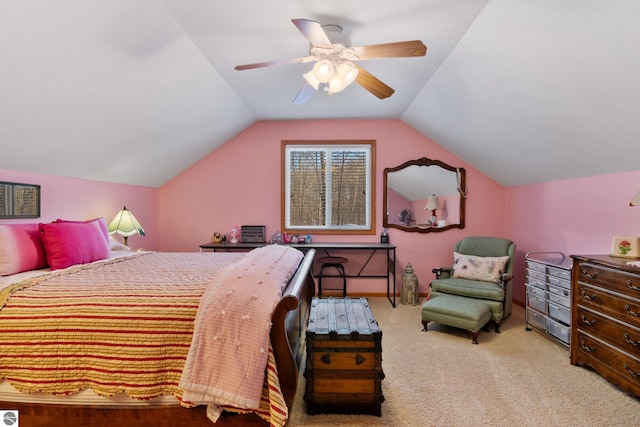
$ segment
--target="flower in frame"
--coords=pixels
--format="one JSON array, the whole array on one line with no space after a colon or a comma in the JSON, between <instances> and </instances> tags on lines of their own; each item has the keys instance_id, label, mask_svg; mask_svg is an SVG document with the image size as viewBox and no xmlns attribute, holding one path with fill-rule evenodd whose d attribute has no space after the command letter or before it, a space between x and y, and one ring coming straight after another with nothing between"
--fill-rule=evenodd
<instances>
[{"instance_id":1,"label":"flower in frame","mask_svg":"<svg viewBox=\"0 0 640 427\"><path fill-rule=\"evenodd\" d=\"M632 249L632 247L631 243L627 240L623 240L619 242L619 244L618 248L621 254L624 255L628 254Z\"/></svg>"}]
</instances>

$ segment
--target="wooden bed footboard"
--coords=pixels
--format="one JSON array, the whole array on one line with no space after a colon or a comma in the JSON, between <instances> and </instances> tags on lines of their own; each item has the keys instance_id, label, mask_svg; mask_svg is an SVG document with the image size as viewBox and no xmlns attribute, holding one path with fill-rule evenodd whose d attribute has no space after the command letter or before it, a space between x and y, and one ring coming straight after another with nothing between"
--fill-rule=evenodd
<instances>
[{"instance_id":1,"label":"wooden bed footboard","mask_svg":"<svg viewBox=\"0 0 640 427\"><path fill-rule=\"evenodd\" d=\"M115 426L130 427L200 427L267 426L270 424L253 414L223 414L214 425L206 416L206 407L202 406L189 409L177 405L165 406L147 406L133 407L42 404L4 402L0 401L0 410L18 410L20 427L48 427L53 426L76 427L111 427ZM316 292L311 270L315 254L314 250L310 248L306 253L296 273L292 278L283 296L275 308L272 321L271 339L281 388L286 404L290 408L297 390L298 369L304 350L305 332L311 300Z\"/></svg>"}]
</instances>

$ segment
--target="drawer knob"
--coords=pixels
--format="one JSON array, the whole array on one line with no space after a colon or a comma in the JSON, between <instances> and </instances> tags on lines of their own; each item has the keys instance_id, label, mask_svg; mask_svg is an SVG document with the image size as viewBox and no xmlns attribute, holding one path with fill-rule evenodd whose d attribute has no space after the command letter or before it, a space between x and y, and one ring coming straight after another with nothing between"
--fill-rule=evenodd
<instances>
[{"instance_id":1,"label":"drawer knob","mask_svg":"<svg viewBox=\"0 0 640 427\"><path fill-rule=\"evenodd\" d=\"M636 291L640 291L640 286L634 285L630 279L627 279L626 283L629 288Z\"/></svg>"},{"instance_id":2,"label":"drawer knob","mask_svg":"<svg viewBox=\"0 0 640 427\"><path fill-rule=\"evenodd\" d=\"M580 344L582 349L587 352L590 353L595 351L596 349L596 347L595 346L591 347L587 346L585 341L583 339Z\"/></svg>"},{"instance_id":3,"label":"drawer knob","mask_svg":"<svg viewBox=\"0 0 640 427\"><path fill-rule=\"evenodd\" d=\"M591 274L591 272L590 274L586 268L584 268L583 267L582 272L587 278L594 279L598 277L598 273L597 271Z\"/></svg>"},{"instance_id":4,"label":"drawer knob","mask_svg":"<svg viewBox=\"0 0 640 427\"><path fill-rule=\"evenodd\" d=\"M588 300L595 300L596 298L596 294L594 294L588 295L584 289L580 289L580 296L585 299Z\"/></svg>"},{"instance_id":5,"label":"drawer knob","mask_svg":"<svg viewBox=\"0 0 640 427\"><path fill-rule=\"evenodd\" d=\"M626 334L625 332L624 336L625 340L629 343L635 346L638 346L640 343L639 341L635 341L630 338L627 332Z\"/></svg>"},{"instance_id":6,"label":"drawer knob","mask_svg":"<svg viewBox=\"0 0 640 427\"><path fill-rule=\"evenodd\" d=\"M640 313L635 311L631 310L630 306L627 304L625 304L624 309L630 314L636 317L640 317Z\"/></svg>"},{"instance_id":7,"label":"drawer knob","mask_svg":"<svg viewBox=\"0 0 640 427\"><path fill-rule=\"evenodd\" d=\"M634 378L636 378L640 377L640 372L636 372L630 369L628 365L625 362L624 367L626 372Z\"/></svg>"},{"instance_id":8,"label":"drawer knob","mask_svg":"<svg viewBox=\"0 0 640 427\"><path fill-rule=\"evenodd\" d=\"M585 316L586 315L581 315L581 319L582 323L583 323L588 326L592 326L596 324L596 319L594 319L591 321L587 320Z\"/></svg>"},{"instance_id":9,"label":"drawer knob","mask_svg":"<svg viewBox=\"0 0 640 427\"><path fill-rule=\"evenodd\" d=\"M362 355L357 353L355 357L356 365L359 365L365 362L366 360L366 358Z\"/></svg>"}]
</instances>

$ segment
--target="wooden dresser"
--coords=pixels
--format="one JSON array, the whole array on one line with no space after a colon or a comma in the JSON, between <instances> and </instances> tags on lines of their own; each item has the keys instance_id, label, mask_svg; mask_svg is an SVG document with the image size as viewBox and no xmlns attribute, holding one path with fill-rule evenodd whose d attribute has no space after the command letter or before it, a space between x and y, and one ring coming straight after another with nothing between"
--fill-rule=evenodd
<instances>
[{"instance_id":1,"label":"wooden dresser","mask_svg":"<svg viewBox=\"0 0 640 427\"><path fill-rule=\"evenodd\" d=\"M589 366L609 381L632 395L640 397L640 268L629 266L627 262L634 259L622 258L605 255L574 255L572 273L572 305L571 340L570 351L572 364Z\"/></svg>"},{"instance_id":2,"label":"wooden dresser","mask_svg":"<svg viewBox=\"0 0 640 427\"><path fill-rule=\"evenodd\" d=\"M384 377L382 366L381 332L372 314L366 298L352 299L348 298L338 299L330 298L312 300L308 327L306 333L306 350L307 354L305 371L306 385L304 397L308 414L327 413L336 413L381 415L381 404L384 400L381 388L381 381Z\"/></svg>"}]
</instances>

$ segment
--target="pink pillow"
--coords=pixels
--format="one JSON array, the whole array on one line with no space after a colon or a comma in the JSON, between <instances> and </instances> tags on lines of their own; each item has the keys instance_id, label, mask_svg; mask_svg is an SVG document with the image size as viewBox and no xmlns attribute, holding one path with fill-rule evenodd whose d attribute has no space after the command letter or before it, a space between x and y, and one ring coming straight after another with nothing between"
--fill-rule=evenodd
<instances>
[{"instance_id":1,"label":"pink pillow","mask_svg":"<svg viewBox=\"0 0 640 427\"><path fill-rule=\"evenodd\" d=\"M99 217L94 219L82 221L68 220L62 219L58 219L54 222L77 223L84 223L84 224L96 222L103 232L104 236L106 242L110 242L109 241L110 236L108 232L108 228L106 222L103 217Z\"/></svg>"},{"instance_id":2,"label":"pink pillow","mask_svg":"<svg viewBox=\"0 0 640 427\"><path fill-rule=\"evenodd\" d=\"M88 221L63 221L40 225L41 238L46 252L47 261L52 270L61 269L74 265L87 263L108 258L110 250L107 238L108 234L105 222L102 218Z\"/></svg>"},{"instance_id":3,"label":"pink pillow","mask_svg":"<svg viewBox=\"0 0 640 427\"><path fill-rule=\"evenodd\" d=\"M27 223L25 224L0 224L0 276L15 274L20 272L43 268L47 267L47 262L37 223Z\"/></svg>"}]
</instances>

